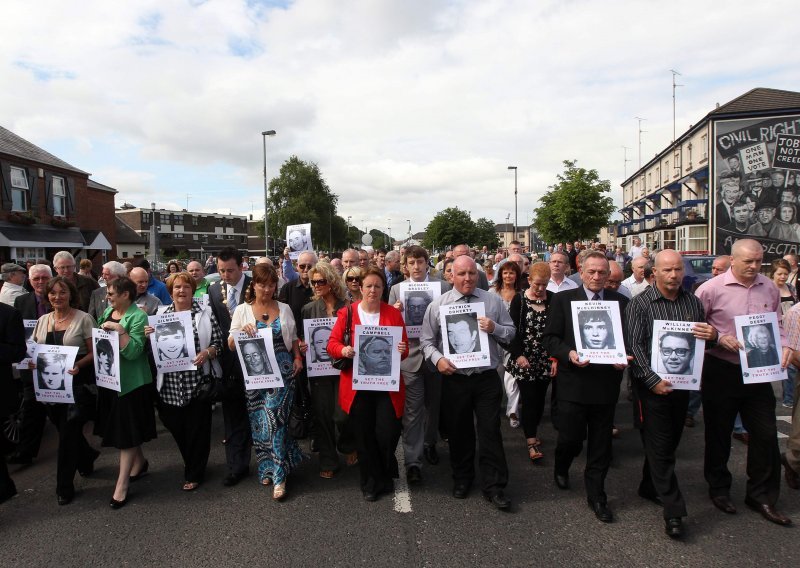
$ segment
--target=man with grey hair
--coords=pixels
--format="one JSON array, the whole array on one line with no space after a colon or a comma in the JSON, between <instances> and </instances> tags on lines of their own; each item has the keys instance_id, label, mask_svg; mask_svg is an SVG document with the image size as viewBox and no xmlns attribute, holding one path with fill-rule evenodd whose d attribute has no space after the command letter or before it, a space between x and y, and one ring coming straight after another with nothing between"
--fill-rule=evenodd
<instances>
[{"instance_id":1,"label":"man with grey hair","mask_svg":"<svg viewBox=\"0 0 800 568\"><path fill-rule=\"evenodd\" d=\"M294 271L291 266L291 261L285 259L283 263L284 269L284 273L288 281L280 289L278 297L279 300L289 305L291 309L296 322L302 322L301 312L302 306L309 302L313 293L309 279L309 271L317 264L318 260L316 254L310 251L304 251L298 256L297 265L298 272ZM291 273L286 272L287 264Z\"/></svg>"},{"instance_id":2,"label":"man with grey hair","mask_svg":"<svg viewBox=\"0 0 800 568\"><path fill-rule=\"evenodd\" d=\"M390 288L395 284L403 280L403 276L400 270L400 254L396 251L393 250L386 253L384 260L384 265L383 269L386 277L387 284L384 290L384 301L388 301L389 293Z\"/></svg>"},{"instance_id":3,"label":"man with grey hair","mask_svg":"<svg viewBox=\"0 0 800 568\"><path fill-rule=\"evenodd\" d=\"M53 266L57 275L70 279L76 287L78 294L78 303L81 310L88 311L91 293L100 286L94 279L80 275L76 270L76 262L72 254L66 251L59 251L54 255L53 262Z\"/></svg>"},{"instance_id":4,"label":"man with grey hair","mask_svg":"<svg viewBox=\"0 0 800 568\"><path fill-rule=\"evenodd\" d=\"M2 265L0 272L2 273L3 285L0 291L0 302L1 302L13 307L15 299L27 293L23 285L25 280L26 270L18 264L10 262Z\"/></svg>"},{"instance_id":5,"label":"man with grey hair","mask_svg":"<svg viewBox=\"0 0 800 568\"><path fill-rule=\"evenodd\" d=\"M349 248L342 253L342 257L341 259L343 268L343 272L349 268L358 266L359 262L359 255L357 249Z\"/></svg>"},{"instance_id":6,"label":"man with grey hair","mask_svg":"<svg viewBox=\"0 0 800 568\"><path fill-rule=\"evenodd\" d=\"M28 370L21 370L20 374L23 390L23 396L20 410L21 420L19 427L19 440L15 451L9 459L7 463L25 465L30 463L38 454L46 419L45 406L36 400L32 372ZM28 279L33 291L15 299L14 308L21 313L23 320L37 320L52 310L47 298L46 291L47 284L52 277L51 268L45 264L35 264L28 269Z\"/></svg>"},{"instance_id":7,"label":"man with grey hair","mask_svg":"<svg viewBox=\"0 0 800 568\"><path fill-rule=\"evenodd\" d=\"M645 290L649 285L649 283L645 277L645 270L649 265L649 259L641 255L639 257L635 258L631 261L632 275L622 282L622 286L628 289L631 297L634 297Z\"/></svg>"},{"instance_id":8,"label":"man with grey hair","mask_svg":"<svg viewBox=\"0 0 800 568\"><path fill-rule=\"evenodd\" d=\"M148 286L150 279L150 274L143 268L137 267L132 269L129 276L137 288L137 296L134 303L149 315L156 315L158 308L162 303L158 297L148 292Z\"/></svg>"},{"instance_id":9,"label":"man with grey hair","mask_svg":"<svg viewBox=\"0 0 800 568\"><path fill-rule=\"evenodd\" d=\"M92 292L89 304L88 312L97 322L108 306L107 293L106 287L104 286ZM122 276L127 276L127 272L124 265L116 261L111 261L104 264L102 270L102 277L107 285Z\"/></svg>"}]
</instances>

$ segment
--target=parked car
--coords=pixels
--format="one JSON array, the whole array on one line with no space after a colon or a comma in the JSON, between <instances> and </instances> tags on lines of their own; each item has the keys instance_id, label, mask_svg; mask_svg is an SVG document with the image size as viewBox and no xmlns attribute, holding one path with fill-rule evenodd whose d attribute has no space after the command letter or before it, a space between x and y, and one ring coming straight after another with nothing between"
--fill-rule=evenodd
<instances>
[{"instance_id":1,"label":"parked car","mask_svg":"<svg viewBox=\"0 0 800 568\"><path fill-rule=\"evenodd\" d=\"M712 278L712 266L715 256L684 256L683 258L685 273L682 286L685 290L692 292L702 283Z\"/></svg>"}]
</instances>

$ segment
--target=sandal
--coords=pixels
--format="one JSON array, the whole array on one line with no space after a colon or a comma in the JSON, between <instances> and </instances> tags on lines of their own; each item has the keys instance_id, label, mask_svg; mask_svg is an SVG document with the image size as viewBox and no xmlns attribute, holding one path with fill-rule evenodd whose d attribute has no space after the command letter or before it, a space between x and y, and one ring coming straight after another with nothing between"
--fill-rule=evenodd
<instances>
[{"instance_id":1,"label":"sandal","mask_svg":"<svg viewBox=\"0 0 800 568\"><path fill-rule=\"evenodd\" d=\"M334 478L335 472L331 470L321 470L319 474L321 478L326 479L330 479Z\"/></svg>"},{"instance_id":2,"label":"sandal","mask_svg":"<svg viewBox=\"0 0 800 568\"><path fill-rule=\"evenodd\" d=\"M529 457L531 461L536 461L543 458L544 456L540 449L540 441L537 439L535 442L527 444L528 451L529 453Z\"/></svg>"},{"instance_id":3,"label":"sandal","mask_svg":"<svg viewBox=\"0 0 800 568\"><path fill-rule=\"evenodd\" d=\"M269 478L265 478L265 479L261 481L262 486L268 486L272 484L272 480Z\"/></svg>"},{"instance_id":4,"label":"sandal","mask_svg":"<svg viewBox=\"0 0 800 568\"><path fill-rule=\"evenodd\" d=\"M357 451L354 451L346 455L346 462L347 466L353 466L357 464L358 464L358 456Z\"/></svg>"},{"instance_id":5,"label":"sandal","mask_svg":"<svg viewBox=\"0 0 800 568\"><path fill-rule=\"evenodd\" d=\"M286 495L286 483L275 484L273 491L273 499L279 501L283 499Z\"/></svg>"},{"instance_id":6,"label":"sandal","mask_svg":"<svg viewBox=\"0 0 800 568\"><path fill-rule=\"evenodd\" d=\"M197 482L188 482L188 481L183 484L182 489L182 490L186 492L190 492L195 490L201 485Z\"/></svg>"}]
</instances>

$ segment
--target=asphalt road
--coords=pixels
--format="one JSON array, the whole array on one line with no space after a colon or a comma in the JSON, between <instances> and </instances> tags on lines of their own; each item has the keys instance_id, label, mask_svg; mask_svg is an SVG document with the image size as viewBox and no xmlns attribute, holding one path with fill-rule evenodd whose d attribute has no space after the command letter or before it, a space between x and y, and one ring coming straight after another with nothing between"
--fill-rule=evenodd
<instances>
[{"instance_id":1,"label":"asphalt road","mask_svg":"<svg viewBox=\"0 0 800 568\"><path fill-rule=\"evenodd\" d=\"M800 557L794 542L798 530L770 524L743 504L745 446L734 440L730 466L734 476L733 499L740 513L726 516L711 505L702 475L703 426L686 429L679 453L678 476L688 504L687 536L677 543L664 535L660 508L636 496L642 461L638 432L632 429L630 403L621 399L616 413L622 436L614 442L614 462L605 486L616 518L613 524L601 524L588 509L582 484L582 455L572 467L572 490L560 492L552 482L552 459L555 437L548 418L540 432L546 457L536 466L528 460L522 432L502 424L511 477L507 493L515 502L511 513L501 513L485 502L476 488L466 501L452 498L447 448L440 446L441 464L424 468L424 482L411 488L408 502L387 496L373 504L362 501L355 467L330 480L319 479L315 456L289 477L289 498L281 504L271 500L271 491L260 487L252 475L233 489L220 485L225 473L221 410L215 410L212 452L207 482L195 493L182 493L182 465L171 435L160 427L158 439L145 446L151 473L132 487L130 504L118 511L108 506L116 477L117 453L105 448L90 479L76 478L77 497L71 505L58 507L55 496L55 436L49 425L40 457L32 466L10 468L21 495L0 506L0 566L354 566L659 566L713 566L796 565ZM800 496L783 483L779 508L800 524ZM779 430L788 434L789 422L779 421Z\"/></svg>"}]
</instances>

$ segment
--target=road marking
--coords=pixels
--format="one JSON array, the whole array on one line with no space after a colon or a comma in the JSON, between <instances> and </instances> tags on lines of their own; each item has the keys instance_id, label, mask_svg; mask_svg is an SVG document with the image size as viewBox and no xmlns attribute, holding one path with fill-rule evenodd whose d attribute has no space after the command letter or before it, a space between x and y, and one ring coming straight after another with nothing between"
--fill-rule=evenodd
<instances>
[{"instance_id":1,"label":"road marking","mask_svg":"<svg viewBox=\"0 0 800 568\"><path fill-rule=\"evenodd\" d=\"M402 441L397 446L395 454L398 463L399 473L399 479L395 482L394 501L394 510L399 513L408 513L412 512L411 498L407 481L404 462L404 453Z\"/></svg>"},{"instance_id":2,"label":"road marking","mask_svg":"<svg viewBox=\"0 0 800 568\"><path fill-rule=\"evenodd\" d=\"M788 416L776 416L777 420L785 422L791 425L792 423L792 416L790 415ZM789 438L789 436L778 431L778 439L784 439Z\"/></svg>"}]
</instances>

